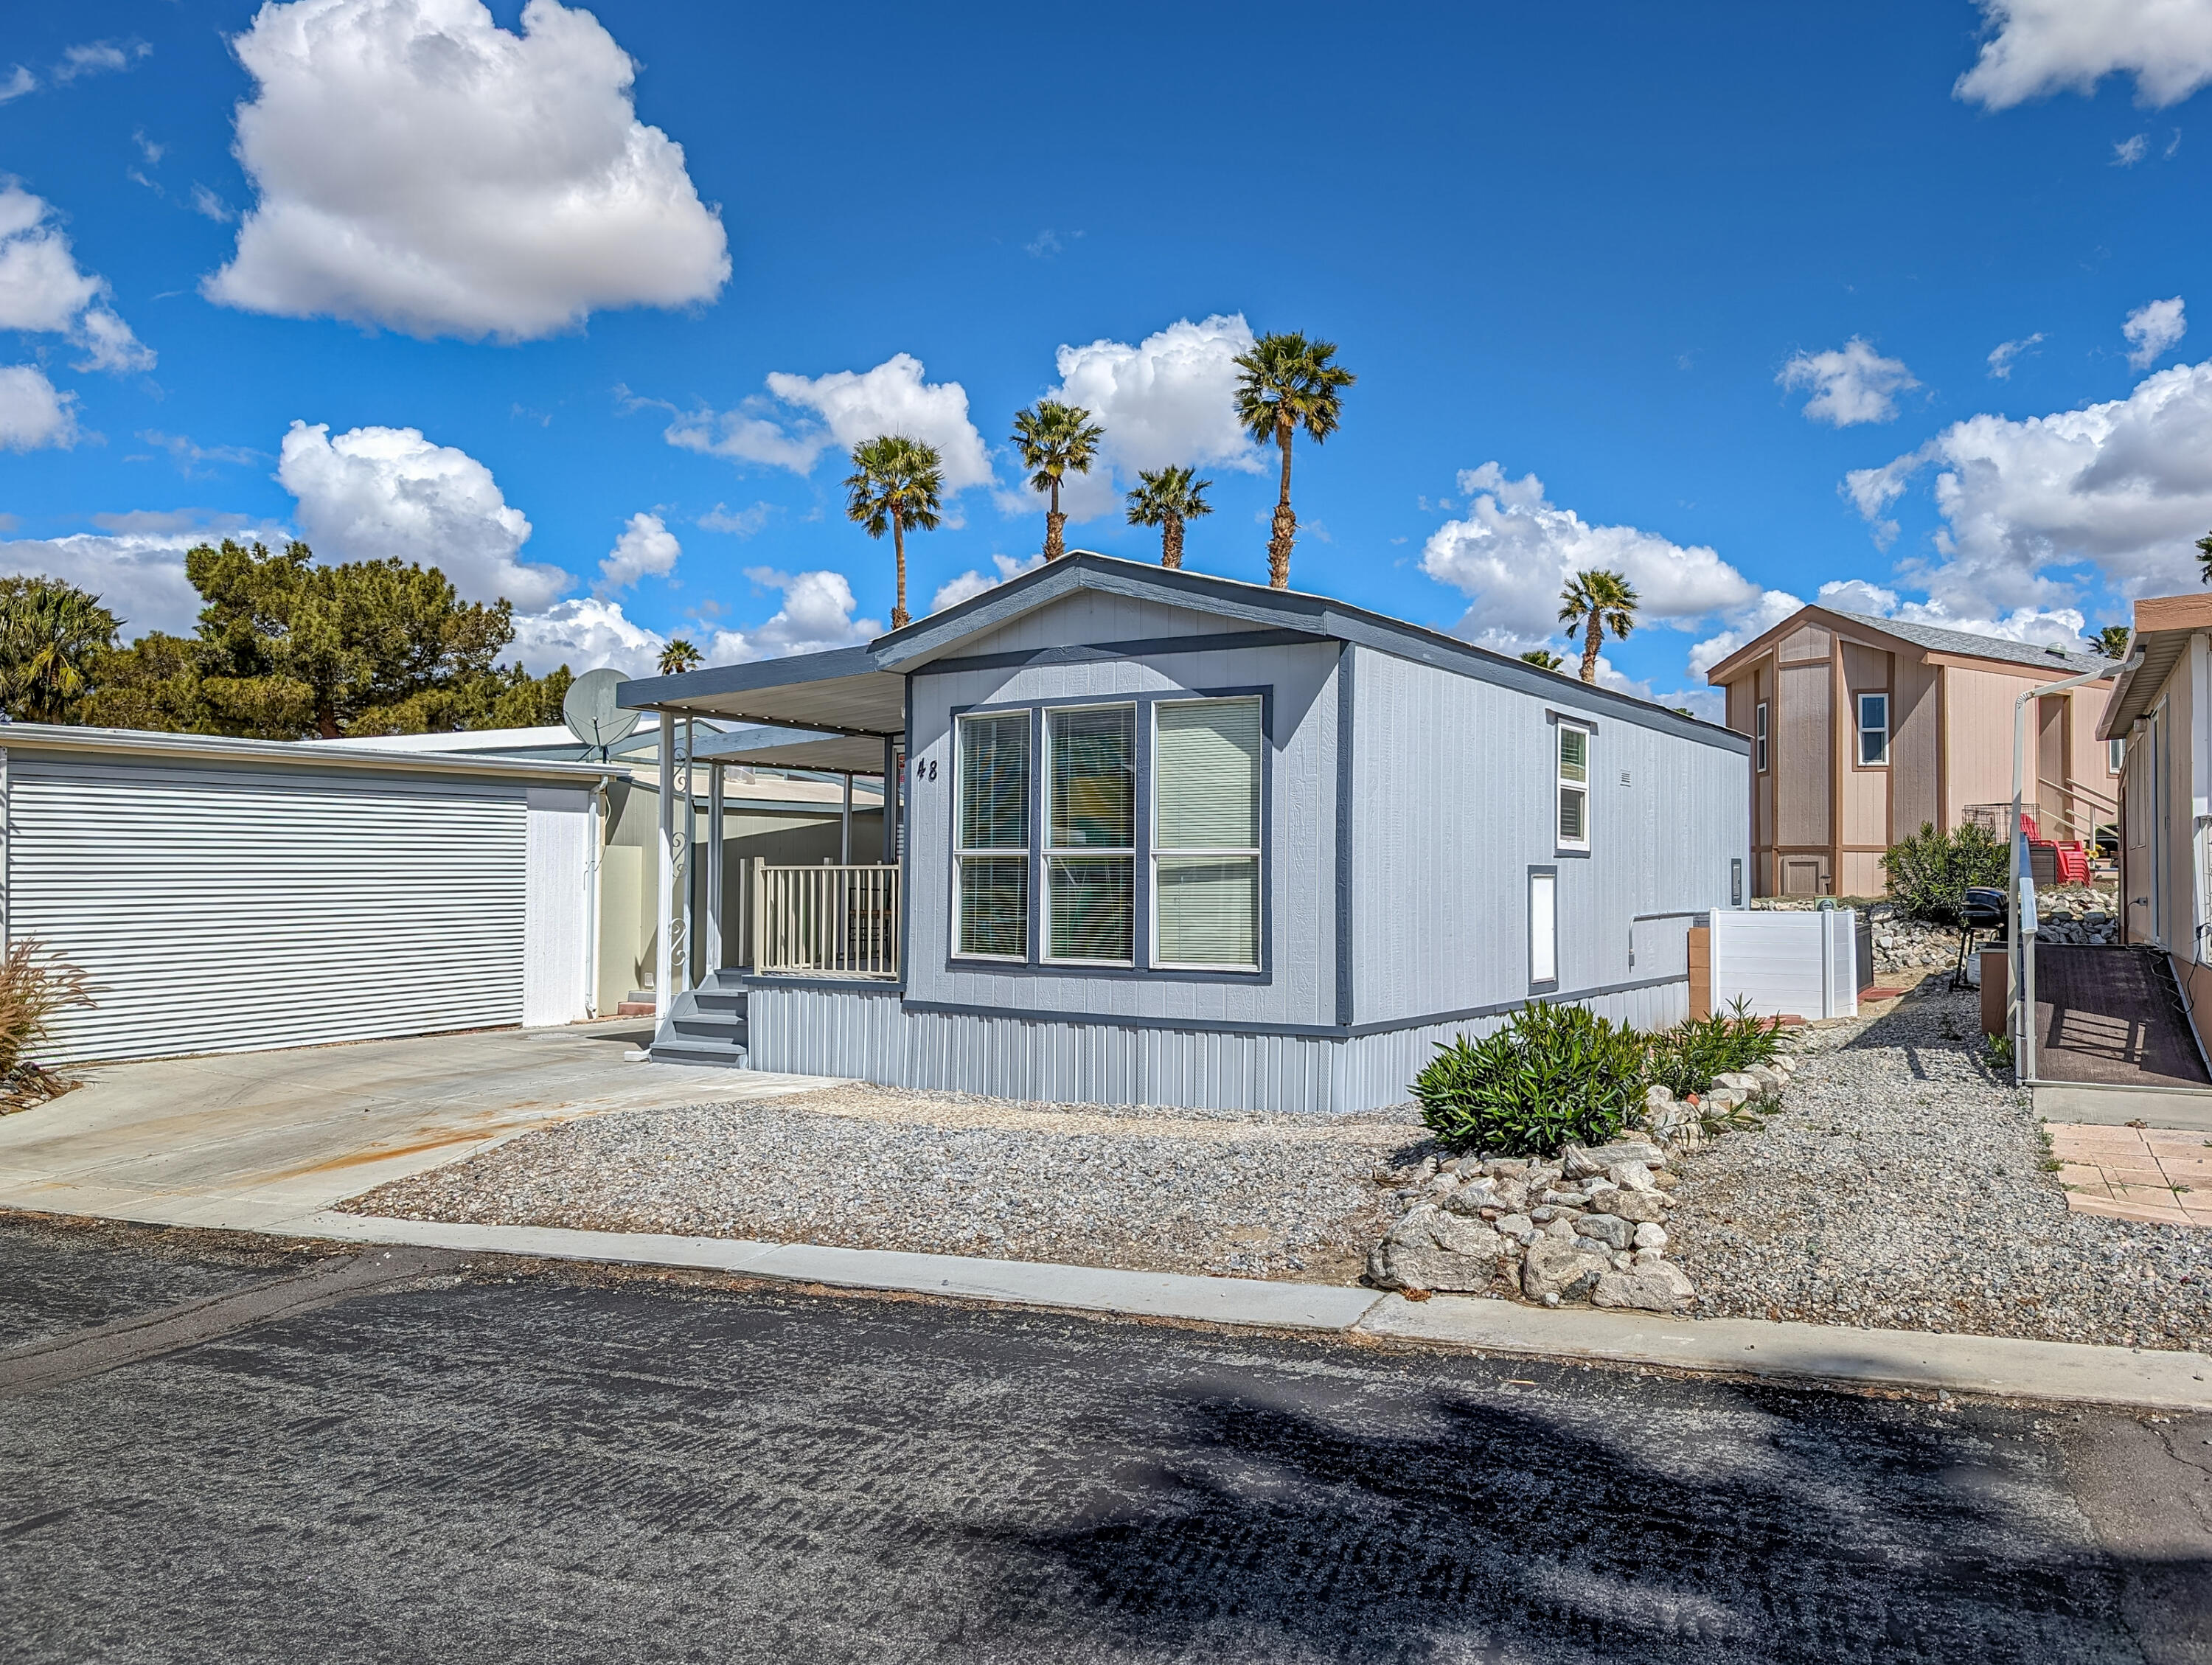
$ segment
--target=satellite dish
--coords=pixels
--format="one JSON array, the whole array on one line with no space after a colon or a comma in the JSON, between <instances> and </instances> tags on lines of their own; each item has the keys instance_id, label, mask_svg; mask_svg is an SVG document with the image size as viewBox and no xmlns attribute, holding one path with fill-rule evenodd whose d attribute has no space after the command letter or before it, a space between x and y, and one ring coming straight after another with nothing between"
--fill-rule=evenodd
<instances>
[{"instance_id":1,"label":"satellite dish","mask_svg":"<svg viewBox=\"0 0 2212 1665\"><path fill-rule=\"evenodd\" d=\"M567 727L585 746L599 748L604 757L606 749L629 737L639 726L641 714L636 710L618 708L616 691L625 678L614 668L599 668L586 672L573 680L563 702L563 716Z\"/></svg>"}]
</instances>

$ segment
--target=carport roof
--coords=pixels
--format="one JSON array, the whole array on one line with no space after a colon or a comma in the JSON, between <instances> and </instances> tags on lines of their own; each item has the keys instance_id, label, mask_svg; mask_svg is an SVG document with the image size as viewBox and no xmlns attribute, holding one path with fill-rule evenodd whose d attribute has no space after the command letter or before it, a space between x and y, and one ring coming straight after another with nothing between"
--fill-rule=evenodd
<instances>
[{"instance_id":1,"label":"carport roof","mask_svg":"<svg viewBox=\"0 0 2212 1665\"><path fill-rule=\"evenodd\" d=\"M884 763L880 736L823 733L787 729L756 727L698 739L695 755L703 761L772 769L880 775Z\"/></svg>"}]
</instances>

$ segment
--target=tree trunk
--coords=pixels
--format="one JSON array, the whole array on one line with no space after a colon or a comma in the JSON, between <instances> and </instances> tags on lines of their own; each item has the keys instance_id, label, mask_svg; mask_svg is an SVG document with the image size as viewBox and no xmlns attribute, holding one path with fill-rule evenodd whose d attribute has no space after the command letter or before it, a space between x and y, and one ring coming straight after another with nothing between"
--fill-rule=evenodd
<instances>
[{"instance_id":1,"label":"tree trunk","mask_svg":"<svg viewBox=\"0 0 2212 1665\"><path fill-rule=\"evenodd\" d=\"M315 701L315 719L319 733L323 739L329 740L340 738L340 732L331 701L319 690Z\"/></svg>"},{"instance_id":2,"label":"tree trunk","mask_svg":"<svg viewBox=\"0 0 2212 1665\"><path fill-rule=\"evenodd\" d=\"M1273 513L1269 547L1270 587L1287 589L1291 555L1297 523L1291 501L1292 429L1287 420L1278 420L1277 436L1281 456L1279 499Z\"/></svg>"},{"instance_id":3,"label":"tree trunk","mask_svg":"<svg viewBox=\"0 0 2212 1665\"><path fill-rule=\"evenodd\" d=\"M1603 623L1600 615L1593 611L1586 627L1584 651L1581 661L1580 679L1586 684L1593 684L1596 682L1598 660L1603 637Z\"/></svg>"},{"instance_id":4,"label":"tree trunk","mask_svg":"<svg viewBox=\"0 0 2212 1665\"><path fill-rule=\"evenodd\" d=\"M1163 568L1179 570L1182 563L1184 524L1181 516L1169 515L1163 520Z\"/></svg>"},{"instance_id":5,"label":"tree trunk","mask_svg":"<svg viewBox=\"0 0 2212 1665\"><path fill-rule=\"evenodd\" d=\"M1060 510L1060 483L1057 477L1053 477L1050 487L1046 533L1043 553L1048 561L1057 560L1065 555L1064 530L1066 517Z\"/></svg>"},{"instance_id":6,"label":"tree trunk","mask_svg":"<svg viewBox=\"0 0 2212 1665\"><path fill-rule=\"evenodd\" d=\"M891 628L895 630L903 629L909 621L906 603L906 565L903 550L902 518L895 508L890 516L894 537L896 582L895 605L891 617Z\"/></svg>"}]
</instances>

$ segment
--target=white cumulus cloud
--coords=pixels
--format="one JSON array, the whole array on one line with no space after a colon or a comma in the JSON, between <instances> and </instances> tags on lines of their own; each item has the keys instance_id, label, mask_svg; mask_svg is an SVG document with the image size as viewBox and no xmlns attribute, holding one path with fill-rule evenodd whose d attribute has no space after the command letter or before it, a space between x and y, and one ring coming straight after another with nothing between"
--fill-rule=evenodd
<instances>
[{"instance_id":1,"label":"white cumulus cloud","mask_svg":"<svg viewBox=\"0 0 2212 1665\"><path fill-rule=\"evenodd\" d=\"M1102 338L1085 346L1061 345L1055 355L1060 383L1047 396L1086 409L1103 428L1100 460L1087 476L1071 476L1063 485L1062 507L1074 520L1085 520L1119 508L1121 490L1134 484L1138 472L1171 465L1258 471L1263 465L1234 415L1235 356L1251 347L1254 334L1240 313L1180 320L1133 344Z\"/></svg>"},{"instance_id":2,"label":"white cumulus cloud","mask_svg":"<svg viewBox=\"0 0 2212 1665\"><path fill-rule=\"evenodd\" d=\"M2148 137L2138 133L2125 140L2115 143L2112 166L2131 168L2143 160L2148 149Z\"/></svg>"},{"instance_id":3,"label":"white cumulus cloud","mask_svg":"<svg viewBox=\"0 0 2212 1665\"><path fill-rule=\"evenodd\" d=\"M258 195L240 226L234 258L203 285L210 299L243 309L292 317L326 315L423 337L532 338L577 326L594 310L636 306L677 307L714 299L731 270L726 236L717 216L700 201L677 143L637 119L631 96L635 64L591 13L547 0L527 0L518 33L499 27L481 0L296 0L264 5L234 46L257 88L237 109L235 150Z\"/></svg>"},{"instance_id":4,"label":"white cumulus cloud","mask_svg":"<svg viewBox=\"0 0 2212 1665\"><path fill-rule=\"evenodd\" d=\"M933 445L940 452L948 493L990 483L994 477L987 447L969 417L968 395L959 382L927 383L921 362L903 351L869 370L836 372L812 378L779 371L766 377L767 397L757 396L730 412L678 412L665 434L668 442L684 449L809 473L823 453L835 446L842 452L877 435L897 434Z\"/></svg>"},{"instance_id":5,"label":"white cumulus cloud","mask_svg":"<svg viewBox=\"0 0 2212 1665\"><path fill-rule=\"evenodd\" d=\"M1802 409L1806 417L1838 427L1889 422L1897 416L1896 395L1921 386L1900 360L1882 357L1864 337L1854 336L1840 349L1815 353L1798 352L1788 361L1776 380L1784 389L1814 389L1814 395Z\"/></svg>"},{"instance_id":6,"label":"white cumulus cloud","mask_svg":"<svg viewBox=\"0 0 2212 1665\"><path fill-rule=\"evenodd\" d=\"M522 562L518 556L532 528L524 513L507 503L489 468L463 451L431 443L418 429L365 426L331 438L328 425L294 422L282 445L277 478L298 500L301 534L322 559L334 562L394 557L441 568L465 599L485 601L505 598L520 612L540 611L570 585L570 574L554 566Z\"/></svg>"},{"instance_id":7,"label":"white cumulus cloud","mask_svg":"<svg viewBox=\"0 0 2212 1665\"><path fill-rule=\"evenodd\" d=\"M30 364L0 368L0 449L20 452L48 447L70 447L78 436L74 410L74 395L58 392L40 368Z\"/></svg>"},{"instance_id":8,"label":"white cumulus cloud","mask_svg":"<svg viewBox=\"0 0 2212 1665\"><path fill-rule=\"evenodd\" d=\"M603 597L632 585L646 575L665 575L672 570L681 553L680 544L659 515L643 512L633 514L608 556L600 563L596 593Z\"/></svg>"},{"instance_id":9,"label":"white cumulus cloud","mask_svg":"<svg viewBox=\"0 0 2212 1665\"><path fill-rule=\"evenodd\" d=\"M1639 618L1685 629L1711 617L1729 617L1758 603L1762 592L1708 546L1685 546L1631 526L1593 526L1547 499L1541 481L1532 473L1515 482L1494 461L1458 475L1459 491L1468 499L1465 514L1432 532L1423 550L1422 568L1430 576L1459 589L1472 599L1457 632L1486 647L1517 653L1558 637L1559 595L1571 574L1589 568L1622 571L1640 594Z\"/></svg>"},{"instance_id":10,"label":"white cumulus cloud","mask_svg":"<svg viewBox=\"0 0 2212 1665\"><path fill-rule=\"evenodd\" d=\"M1768 590L1761 592L1755 601L1736 611L1727 628L1694 644L1688 653L1688 666L1692 675L1702 678L1715 665L1747 643L1790 617L1804 605L1797 596L1780 590Z\"/></svg>"},{"instance_id":11,"label":"white cumulus cloud","mask_svg":"<svg viewBox=\"0 0 2212 1665\"><path fill-rule=\"evenodd\" d=\"M2176 296L2166 300L2151 301L2130 312L2123 325L2123 336L2130 343L2129 362L2135 369L2144 369L2183 338L2186 330L2183 297Z\"/></svg>"},{"instance_id":12,"label":"white cumulus cloud","mask_svg":"<svg viewBox=\"0 0 2212 1665\"><path fill-rule=\"evenodd\" d=\"M76 368L119 372L150 368L156 360L108 304L109 287L105 279L81 270L48 204L13 181L0 181L0 329L64 335L88 353Z\"/></svg>"},{"instance_id":13,"label":"white cumulus cloud","mask_svg":"<svg viewBox=\"0 0 2212 1665\"><path fill-rule=\"evenodd\" d=\"M848 580L842 573L829 569L787 574L772 568L754 568L744 574L754 584L781 592L782 605L767 621L749 629L716 629L705 650L708 664L723 664L831 649L866 642L884 633L884 624L874 618L856 617L857 602Z\"/></svg>"},{"instance_id":14,"label":"white cumulus cloud","mask_svg":"<svg viewBox=\"0 0 2212 1665\"><path fill-rule=\"evenodd\" d=\"M936 592L927 611L936 613L969 599L1043 564L1045 557L1041 552L1019 559L1000 553L991 556L996 575L986 575L978 569L969 568L945 583Z\"/></svg>"},{"instance_id":15,"label":"white cumulus cloud","mask_svg":"<svg viewBox=\"0 0 2212 1665\"><path fill-rule=\"evenodd\" d=\"M1984 413L1953 424L1925 445L1880 468L1853 472L1844 488L1881 536L1895 531L1882 517L1925 469L1934 468L1934 501L1942 522L1931 554L1905 563L1899 574L1927 591L1946 620L2005 621L2024 610L2061 617L2080 606L2079 580L2063 569L2088 562L2114 592L2127 597L2197 587L2196 540L2212 526L2212 362L2172 367L2145 378L2127 398L2023 420Z\"/></svg>"},{"instance_id":16,"label":"white cumulus cloud","mask_svg":"<svg viewBox=\"0 0 2212 1665\"><path fill-rule=\"evenodd\" d=\"M2139 103L2154 107L2174 104L2212 81L2212 4L2204 0L1978 0L1990 33L1976 63L1954 83L1954 95L1996 111L2047 94L2068 89L2090 94L2107 74L2133 74Z\"/></svg>"},{"instance_id":17,"label":"white cumulus cloud","mask_svg":"<svg viewBox=\"0 0 2212 1665\"><path fill-rule=\"evenodd\" d=\"M592 596L561 601L540 612L514 616L514 636L502 659L520 663L534 674L543 675L564 664L579 675L588 670L609 665L635 678L653 675L666 638L627 617L619 602Z\"/></svg>"},{"instance_id":18,"label":"white cumulus cloud","mask_svg":"<svg viewBox=\"0 0 2212 1665\"><path fill-rule=\"evenodd\" d=\"M230 536L249 544L256 541L280 548L285 538L284 528L235 516L208 516L194 512L94 515L100 532L42 539L0 540L0 574L41 574L62 580L94 593L121 622L126 641L150 629L189 635L195 626L202 601L185 576L184 552L193 544Z\"/></svg>"}]
</instances>

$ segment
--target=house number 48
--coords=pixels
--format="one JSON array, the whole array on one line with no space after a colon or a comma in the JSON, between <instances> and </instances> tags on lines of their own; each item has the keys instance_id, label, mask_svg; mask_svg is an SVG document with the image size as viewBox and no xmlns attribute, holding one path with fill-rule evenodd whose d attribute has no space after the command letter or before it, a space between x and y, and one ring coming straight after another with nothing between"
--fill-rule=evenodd
<instances>
[{"instance_id":1,"label":"house number 48","mask_svg":"<svg viewBox=\"0 0 2212 1665\"><path fill-rule=\"evenodd\" d=\"M916 775L919 780L934 781L939 776L939 765L935 759L920 760L916 765Z\"/></svg>"}]
</instances>

